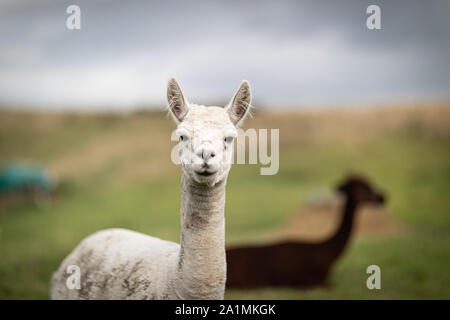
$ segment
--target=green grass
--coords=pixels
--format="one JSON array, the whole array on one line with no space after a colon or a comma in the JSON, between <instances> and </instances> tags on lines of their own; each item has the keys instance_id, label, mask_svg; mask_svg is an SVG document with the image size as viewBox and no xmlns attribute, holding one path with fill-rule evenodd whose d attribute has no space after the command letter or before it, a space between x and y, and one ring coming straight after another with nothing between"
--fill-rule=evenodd
<instances>
[{"instance_id":1,"label":"green grass","mask_svg":"<svg viewBox=\"0 0 450 320\"><path fill-rule=\"evenodd\" d=\"M371 134L361 135L355 127L349 129L358 139L333 131L325 138L304 139L300 130L298 139L292 136L296 121L300 123L307 121L313 127L334 122L332 117L323 116L322 122L299 115L289 119L277 118L281 142L279 174L272 176L261 176L257 165L234 165L227 184L226 233L227 244L270 241L270 235L284 224L313 189L331 188L349 171L363 172L389 195L388 208L394 219L407 226L407 231L396 236L360 238L353 241L335 267L330 280L331 287L310 290L270 289L251 291L226 291L226 298L231 299L361 299L450 298L450 135L448 126L435 135L435 127L415 117L390 130L372 129ZM46 115L9 114L8 122L0 123L0 162L23 158L40 160L51 169L61 165L61 160L69 154L82 158L86 156L85 145L91 141L109 141L113 144L117 137L148 135L150 148L142 162L132 157L113 156L101 166L84 163L77 172L69 171L62 175L72 186L53 203L39 207L29 204L24 204L0 213L0 299L48 299L50 276L65 256L86 236L95 231L111 227L124 227L174 241L179 241L179 168L168 163L154 171L146 167L132 176L125 174L131 166L139 167L147 161L169 161L170 143L169 134L173 125L161 114L125 117L77 116L60 116L49 127L41 124ZM372 264L380 265L382 273L382 289L370 291L366 287L366 267ZM167 137L157 143L168 146L152 154L152 137ZM270 115L261 114L260 121L270 123ZM449 110L444 108L443 116L447 116Z\"/></svg>"}]
</instances>

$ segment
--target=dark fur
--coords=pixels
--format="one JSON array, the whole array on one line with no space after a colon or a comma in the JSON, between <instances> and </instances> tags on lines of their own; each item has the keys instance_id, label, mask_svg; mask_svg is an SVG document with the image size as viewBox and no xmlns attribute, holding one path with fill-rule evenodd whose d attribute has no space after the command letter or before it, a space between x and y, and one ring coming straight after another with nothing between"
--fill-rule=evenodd
<instances>
[{"instance_id":1,"label":"dark fur","mask_svg":"<svg viewBox=\"0 0 450 320\"><path fill-rule=\"evenodd\" d=\"M338 187L338 191L343 193L345 197L345 204L342 210L342 222L334 235L325 241L316 243L288 241L264 246L254 246L229 248L226 252L227 260L227 288L254 288L280 286L284 286L306 288L326 284L327 277L333 264L343 252L350 237L355 213L359 205L363 203L384 203L384 196L374 191L368 182L361 178L354 176L346 179L344 183Z\"/></svg>"}]
</instances>

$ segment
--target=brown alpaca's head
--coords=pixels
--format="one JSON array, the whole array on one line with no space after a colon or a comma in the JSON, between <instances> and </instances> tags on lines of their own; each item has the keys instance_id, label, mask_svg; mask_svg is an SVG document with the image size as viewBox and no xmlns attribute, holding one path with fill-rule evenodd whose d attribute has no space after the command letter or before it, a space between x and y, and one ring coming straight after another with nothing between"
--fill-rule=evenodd
<instances>
[{"instance_id":1,"label":"brown alpaca's head","mask_svg":"<svg viewBox=\"0 0 450 320\"><path fill-rule=\"evenodd\" d=\"M347 178L337 187L337 191L344 194L347 198L358 202L362 202L379 204L383 204L385 201L385 196L381 193L375 190L368 181L364 178L360 176L352 175Z\"/></svg>"}]
</instances>

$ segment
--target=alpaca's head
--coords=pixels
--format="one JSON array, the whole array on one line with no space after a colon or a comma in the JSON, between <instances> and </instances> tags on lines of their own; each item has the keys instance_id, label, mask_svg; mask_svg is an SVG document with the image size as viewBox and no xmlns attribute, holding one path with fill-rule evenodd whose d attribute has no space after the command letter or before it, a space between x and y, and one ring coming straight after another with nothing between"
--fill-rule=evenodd
<instances>
[{"instance_id":1,"label":"alpaca's head","mask_svg":"<svg viewBox=\"0 0 450 320\"><path fill-rule=\"evenodd\" d=\"M237 135L237 126L249 113L251 98L250 86L247 81L243 81L230 103L225 107L195 105L188 102L184 96L180 87L173 77L168 84L167 95L170 112L178 125L177 134L180 138L179 147L179 156L183 171L191 179L197 183L212 186L226 178L229 172L232 160L233 142Z\"/></svg>"},{"instance_id":2,"label":"alpaca's head","mask_svg":"<svg viewBox=\"0 0 450 320\"><path fill-rule=\"evenodd\" d=\"M372 203L381 204L385 202L385 198L384 194L373 188L366 178L356 175L352 175L347 177L345 181L338 186L337 190L345 195L350 198L361 203L365 202L368 203Z\"/></svg>"}]
</instances>

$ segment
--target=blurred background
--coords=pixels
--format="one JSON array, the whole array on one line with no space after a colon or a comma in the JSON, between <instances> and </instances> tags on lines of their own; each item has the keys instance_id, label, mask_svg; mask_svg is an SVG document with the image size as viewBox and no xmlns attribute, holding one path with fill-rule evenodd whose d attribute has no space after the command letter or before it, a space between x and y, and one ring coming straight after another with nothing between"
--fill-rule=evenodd
<instances>
[{"instance_id":1,"label":"blurred background","mask_svg":"<svg viewBox=\"0 0 450 320\"><path fill-rule=\"evenodd\" d=\"M349 172L360 172L389 196L384 208L364 208L358 215L352 241L331 274L330 287L307 290L273 289L225 292L228 299L386 298L450 298L450 5L448 1L154 1L26 1L1 0L0 7L0 299L47 299L50 277L62 260L84 237L102 228L123 227L179 242L180 169L169 160L174 143L169 138L175 125L165 112L166 81L173 75L179 80L187 98L195 103L225 105L243 78L251 81L253 92L254 117L244 123L244 128L280 129L280 167L276 176L260 176L260 165L234 165L227 185L226 230L227 245L269 242L289 237L312 241L325 238L339 225L341 204L332 190ZM382 290L368 290L366 268L373 263L382 267ZM67 6L74 4L81 8L81 30L66 29ZM377 4L381 10L381 30L369 30L366 25L368 5Z\"/></svg>"}]
</instances>

